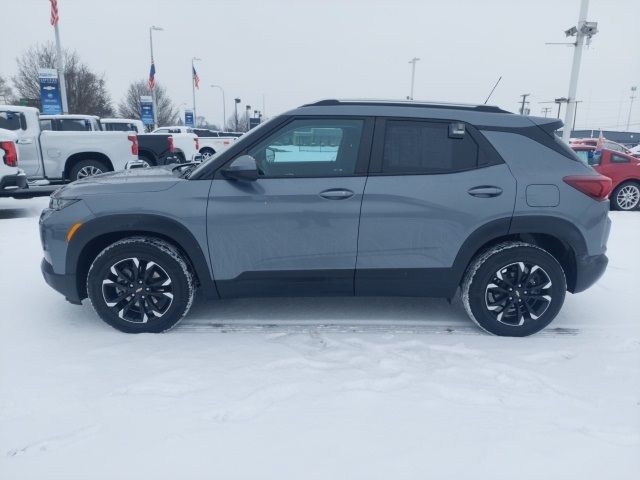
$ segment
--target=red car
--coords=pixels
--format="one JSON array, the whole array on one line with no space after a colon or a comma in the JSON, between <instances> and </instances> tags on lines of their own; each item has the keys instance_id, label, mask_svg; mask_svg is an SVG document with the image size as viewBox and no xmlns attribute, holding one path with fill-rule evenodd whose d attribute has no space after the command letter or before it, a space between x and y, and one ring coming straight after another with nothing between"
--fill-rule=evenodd
<instances>
[{"instance_id":1,"label":"red car","mask_svg":"<svg viewBox=\"0 0 640 480\"><path fill-rule=\"evenodd\" d=\"M590 165L599 173L612 179L613 188L610 198L612 208L626 211L639 209L640 203L640 159L628 154L608 149L597 151L594 146L582 144L572 144L571 147L582 160Z\"/></svg>"}]
</instances>

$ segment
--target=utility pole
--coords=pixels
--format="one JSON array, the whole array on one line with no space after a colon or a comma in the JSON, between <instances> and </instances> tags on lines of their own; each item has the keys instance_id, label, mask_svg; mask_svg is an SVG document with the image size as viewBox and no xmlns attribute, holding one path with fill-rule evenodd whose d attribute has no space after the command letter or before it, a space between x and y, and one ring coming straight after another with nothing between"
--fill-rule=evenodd
<instances>
[{"instance_id":1,"label":"utility pole","mask_svg":"<svg viewBox=\"0 0 640 480\"><path fill-rule=\"evenodd\" d=\"M574 131L575 130L577 113L577 109L578 103L582 103L582 101L577 101L576 99L575 103L574 118L573 116L572 131Z\"/></svg>"},{"instance_id":2,"label":"utility pole","mask_svg":"<svg viewBox=\"0 0 640 480\"><path fill-rule=\"evenodd\" d=\"M414 99L414 88L415 74L415 70L416 62L420 60L420 58L414 57L413 59L408 62L408 63L412 64L411 83L410 95L407 99L412 100Z\"/></svg>"},{"instance_id":3,"label":"utility pole","mask_svg":"<svg viewBox=\"0 0 640 480\"><path fill-rule=\"evenodd\" d=\"M632 110L633 102L635 97L635 93L637 90L637 86L632 86L631 88L630 103L629 112L627 120L626 131L628 132L630 127L630 123Z\"/></svg>"},{"instance_id":4,"label":"utility pole","mask_svg":"<svg viewBox=\"0 0 640 480\"><path fill-rule=\"evenodd\" d=\"M581 0L581 4L578 22L578 24L565 31L566 37L575 36L576 38L574 45L574 52L567 99L567 108L565 114L565 118L563 132L563 140L568 143L571 132L568 126L571 122L575 114L576 104L576 96L580 66L583 48L586 39L589 45L591 37L597 33L597 22L587 22L586 19L588 11L589 0Z\"/></svg>"},{"instance_id":5,"label":"utility pole","mask_svg":"<svg viewBox=\"0 0 640 480\"><path fill-rule=\"evenodd\" d=\"M542 109L542 114L543 112L545 119L548 115L548 113L553 109L550 107L545 107L543 108Z\"/></svg>"},{"instance_id":6,"label":"utility pole","mask_svg":"<svg viewBox=\"0 0 640 480\"><path fill-rule=\"evenodd\" d=\"M192 62L192 72L191 70L192 84L193 106L194 127L197 127L197 119L196 102L195 87L196 89L195 82L195 71L194 62L196 61L200 61L201 59L197 57L192 57L191 64Z\"/></svg>"},{"instance_id":7,"label":"utility pole","mask_svg":"<svg viewBox=\"0 0 640 480\"><path fill-rule=\"evenodd\" d=\"M521 115L525 115L525 112L526 98L532 94L528 93L527 94L523 94L521 95L522 99L521 105L520 112Z\"/></svg>"},{"instance_id":8,"label":"utility pole","mask_svg":"<svg viewBox=\"0 0 640 480\"><path fill-rule=\"evenodd\" d=\"M154 129L158 128L157 111L156 93L156 89L155 84L151 91L152 97L153 117L154 125ZM150 44L151 64L154 65L153 40L152 35L153 31L162 31L164 28L153 26L151 26L149 30L150 40Z\"/></svg>"}]
</instances>

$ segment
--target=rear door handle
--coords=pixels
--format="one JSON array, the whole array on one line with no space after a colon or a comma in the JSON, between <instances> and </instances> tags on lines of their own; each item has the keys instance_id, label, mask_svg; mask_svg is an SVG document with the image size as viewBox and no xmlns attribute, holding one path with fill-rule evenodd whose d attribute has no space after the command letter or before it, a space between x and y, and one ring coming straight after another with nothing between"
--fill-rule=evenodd
<instances>
[{"instance_id":1,"label":"rear door handle","mask_svg":"<svg viewBox=\"0 0 640 480\"><path fill-rule=\"evenodd\" d=\"M320 192L320 196L327 199L336 200L340 200L349 198L353 196L354 192L347 189L343 189L338 188L334 189L330 189Z\"/></svg>"},{"instance_id":2,"label":"rear door handle","mask_svg":"<svg viewBox=\"0 0 640 480\"><path fill-rule=\"evenodd\" d=\"M21 138L23 139L19 139L15 142L18 144L31 144L33 143L33 139L29 138Z\"/></svg>"},{"instance_id":3,"label":"rear door handle","mask_svg":"<svg viewBox=\"0 0 640 480\"><path fill-rule=\"evenodd\" d=\"M495 186L476 186L478 187L473 187L468 190L468 194L476 197L483 198L496 197L502 194L503 190L499 187Z\"/></svg>"}]
</instances>

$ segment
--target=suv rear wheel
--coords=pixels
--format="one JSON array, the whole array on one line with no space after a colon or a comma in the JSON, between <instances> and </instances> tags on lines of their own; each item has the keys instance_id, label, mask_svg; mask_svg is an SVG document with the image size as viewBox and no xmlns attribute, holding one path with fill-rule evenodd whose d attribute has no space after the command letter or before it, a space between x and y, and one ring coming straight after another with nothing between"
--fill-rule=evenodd
<instances>
[{"instance_id":1,"label":"suv rear wheel","mask_svg":"<svg viewBox=\"0 0 640 480\"><path fill-rule=\"evenodd\" d=\"M462 285L462 299L466 310L471 319L487 332L502 336L528 336L545 328L555 317L563 304L566 291L566 281L563 269L556 259L546 251L536 246L522 242L510 242L497 245L477 256L467 269Z\"/></svg>"},{"instance_id":2,"label":"suv rear wheel","mask_svg":"<svg viewBox=\"0 0 640 480\"><path fill-rule=\"evenodd\" d=\"M157 333L165 331L177 324L189 311L194 297L195 289L193 276L180 252L172 245L160 239L144 237L132 237L115 242L100 253L91 265L87 278L87 292L93 306L101 318L108 324L121 331L128 333L140 333L144 332Z\"/></svg>"}]
</instances>

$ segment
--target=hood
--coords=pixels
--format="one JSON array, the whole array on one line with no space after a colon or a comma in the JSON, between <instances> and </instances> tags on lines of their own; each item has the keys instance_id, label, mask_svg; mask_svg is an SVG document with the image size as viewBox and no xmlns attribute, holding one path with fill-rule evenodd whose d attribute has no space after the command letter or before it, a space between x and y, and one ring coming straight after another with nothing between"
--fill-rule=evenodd
<instances>
[{"instance_id":1,"label":"hood","mask_svg":"<svg viewBox=\"0 0 640 480\"><path fill-rule=\"evenodd\" d=\"M174 165L164 167L140 168L106 173L78 180L63 187L55 192L56 196L68 197L85 195L156 192L166 190L170 188L179 182L186 181L171 170Z\"/></svg>"}]
</instances>

